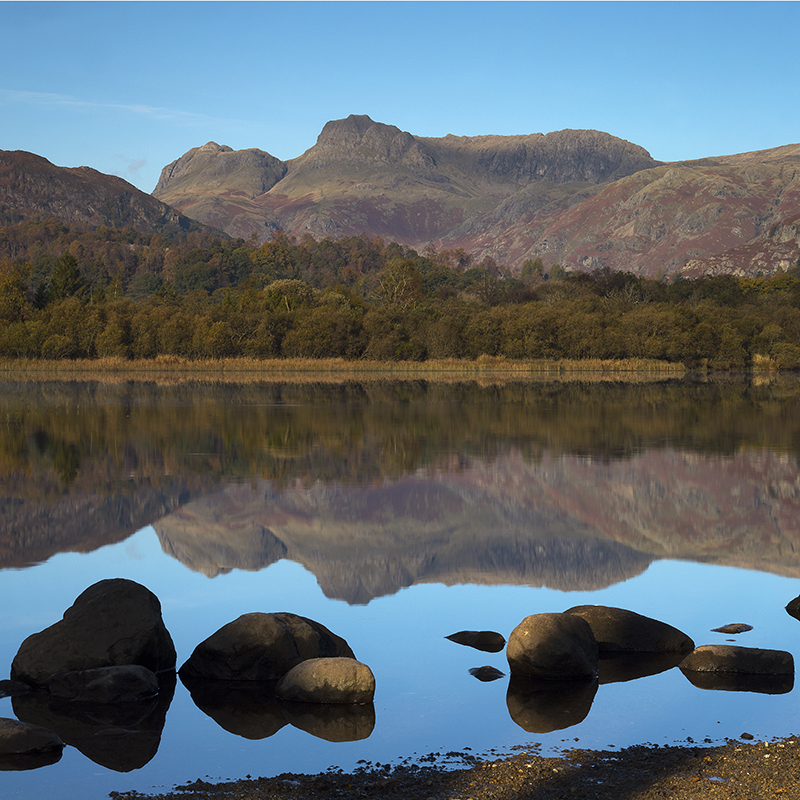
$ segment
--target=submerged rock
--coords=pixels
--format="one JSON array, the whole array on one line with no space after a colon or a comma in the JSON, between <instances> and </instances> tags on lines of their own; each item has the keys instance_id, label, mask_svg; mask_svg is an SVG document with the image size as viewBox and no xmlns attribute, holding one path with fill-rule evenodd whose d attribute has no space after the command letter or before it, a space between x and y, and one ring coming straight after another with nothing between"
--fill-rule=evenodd
<instances>
[{"instance_id":1,"label":"submerged rock","mask_svg":"<svg viewBox=\"0 0 800 800\"><path fill-rule=\"evenodd\" d=\"M597 642L601 653L618 652L690 652L695 646L691 638L676 628L665 623L625 609L595 605L584 605L568 609L565 614L579 616L588 623Z\"/></svg>"},{"instance_id":2,"label":"submerged rock","mask_svg":"<svg viewBox=\"0 0 800 800\"><path fill-rule=\"evenodd\" d=\"M276 681L281 678L296 665L308 659L337 657L356 658L345 640L337 636L320 623L291 613L267 613L255 612L243 615L221 628L197 646L190 657L180 668L180 677L222 680Z\"/></svg>"},{"instance_id":3,"label":"submerged rock","mask_svg":"<svg viewBox=\"0 0 800 800\"><path fill-rule=\"evenodd\" d=\"M309 658L291 669L278 683L275 688L276 695L285 700L329 704L361 704L372 703L375 690L375 678L369 667L353 658Z\"/></svg>"},{"instance_id":4,"label":"submerged rock","mask_svg":"<svg viewBox=\"0 0 800 800\"><path fill-rule=\"evenodd\" d=\"M753 626L745 623L732 623L717 628L711 629L712 631L727 634L737 634L749 631L753 629Z\"/></svg>"},{"instance_id":5,"label":"submerged rock","mask_svg":"<svg viewBox=\"0 0 800 800\"><path fill-rule=\"evenodd\" d=\"M174 644L162 620L160 603L157 597L145 587L133 581L122 579L109 579L97 583L85 590L65 612L62 620L24 640L12 663L10 678L28 683L38 688L45 688L53 674L112 666L140 665L155 673L174 670L176 659Z\"/></svg>"},{"instance_id":6,"label":"submerged rock","mask_svg":"<svg viewBox=\"0 0 800 800\"><path fill-rule=\"evenodd\" d=\"M598 647L588 623L579 616L575 615L552 613L543 613L526 617L511 633L506 650L507 661L512 674L544 679L557 680L591 678L597 676Z\"/></svg>"},{"instance_id":7,"label":"submerged rock","mask_svg":"<svg viewBox=\"0 0 800 800\"><path fill-rule=\"evenodd\" d=\"M492 631L461 631L450 635L445 638L456 643L471 647L484 652L500 652L505 646L506 642L504 637L499 633Z\"/></svg>"},{"instance_id":8,"label":"submerged rock","mask_svg":"<svg viewBox=\"0 0 800 800\"><path fill-rule=\"evenodd\" d=\"M469 669L469 673L474 677L482 682L490 682L504 677L505 673L491 666L481 666L483 667L471 668Z\"/></svg>"}]
</instances>

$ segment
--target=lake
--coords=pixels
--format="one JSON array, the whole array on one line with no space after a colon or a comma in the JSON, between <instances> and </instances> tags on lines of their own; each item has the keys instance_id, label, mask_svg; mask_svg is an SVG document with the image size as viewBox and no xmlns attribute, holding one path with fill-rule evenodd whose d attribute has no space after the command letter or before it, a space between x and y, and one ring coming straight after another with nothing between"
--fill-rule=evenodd
<instances>
[{"instance_id":1,"label":"lake","mask_svg":"<svg viewBox=\"0 0 800 800\"><path fill-rule=\"evenodd\" d=\"M482 652L445 639L460 629L510 632L527 615L589 603L627 608L677 626L699 645L728 642L800 653L800 624L783 609L800 591L800 382L797 378L523 381L499 378L485 381L151 381L4 382L0 388L0 656L6 675L23 639L57 621L83 589L107 577L135 579L157 595L181 665L199 642L243 612L289 611L317 620L343 638L376 675L375 706L352 726L355 741L328 741L341 721L334 712L314 716L213 695L193 697L181 682L133 719L22 698L0 698L0 716L48 723L68 744L57 764L0 774L3 797L103 798L111 791L154 790L208 776L217 779L308 772L431 757L458 766L468 757L532 747L549 752L575 745L603 748L691 741L703 745L748 733L766 739L797 733L798 695L793 686L751 686L752 692L697 688L675 667L627 681L629 665L601 664L600 683L574 697L553 693L534 716L521 714L504 653ZM483 683L469 669L495 666L505 677ZM727 623L746 623L754 629L734 636L711 631ZM109 727L129 730L125 736L107 736Z\"/></svg>"}]
</instances>

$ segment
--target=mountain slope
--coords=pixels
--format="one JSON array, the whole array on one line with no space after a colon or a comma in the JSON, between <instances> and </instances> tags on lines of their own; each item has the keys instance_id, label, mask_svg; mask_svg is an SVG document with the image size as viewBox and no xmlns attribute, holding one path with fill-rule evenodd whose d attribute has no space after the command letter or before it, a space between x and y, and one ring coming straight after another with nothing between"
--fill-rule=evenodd
<instances>
[{"instance_id":1,"label":"mountain slope","mask_svg":"<svg viewBox=\"0 0 800 800\"><path fill-rule=\"evenodd\" d=\"M88 167L68 168L55 166L43 157L23 151L0 151L0 224L7 224L45 217L53 217L66 222L83 222L97 226L132 227L142 233L167 233L171 230L201 230L207 226L181 214L166 204L145 193L118 177L104 174Z\"/></svg>"},{"instance_id":2,"label":"mountain slope","mask_svg":"<svg viewBox=\"0 0 800 800\"><path fill-rule=\"evenodd\" d=\"M569 130L532 135L424 138L375 121L362 114L326 123L314 146L297 158L283 163L260 150L235 151L212 143L193 150L164 169L154 194L189 215L235 235L268 240L277 228L295 236L334 237L367 233L415 247L461 248L481 259L488 256L510 267L519 267L526 258L541 256L546 265L558 262L573 270L606 267L649 275L681 271L687 261L706 259L742 245L800 211L800 144L670 165L655 161L643 148L602 132Z\"/></svg>"}]
</instances>

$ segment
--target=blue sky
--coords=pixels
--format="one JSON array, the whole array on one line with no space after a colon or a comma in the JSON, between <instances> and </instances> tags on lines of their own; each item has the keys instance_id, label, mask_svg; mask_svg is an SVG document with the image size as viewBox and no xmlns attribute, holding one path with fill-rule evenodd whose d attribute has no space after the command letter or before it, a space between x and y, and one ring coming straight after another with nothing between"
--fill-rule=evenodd
<instances>
[{"instance_id":1,"label":"blue sky","mask_svg":"<svg viewBox=\"0 0 800 800\"><path fill-rule=\"evenodd\" d=\"M657 159L678 160L767 148L800 141L800 104L797 32L800 28L800 3L648 2L274 2L119 2L0 2L0 149L32 151L61 166L87 165L124 178L151 192L163 167L191 148L211 140L237 148L257 147L287 161L311 147L326 121L357 113L423 136L535 133L576 127L602 130L643 146Z\"/></svg>"}]
</instances>

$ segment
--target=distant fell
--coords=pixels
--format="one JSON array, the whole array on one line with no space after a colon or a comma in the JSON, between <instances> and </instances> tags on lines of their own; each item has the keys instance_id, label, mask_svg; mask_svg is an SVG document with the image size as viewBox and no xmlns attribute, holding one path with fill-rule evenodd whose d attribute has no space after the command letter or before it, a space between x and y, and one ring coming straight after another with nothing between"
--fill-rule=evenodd
<instances>
[{"instance_id":1,"label":"distant fell","mask_svg":"<svg viewBox=\"0 0 800 800\"><path fill-rule=\"evenodd\" d=\"M487 257L518 269L527 258L541 257L546 266L559 262L569 269L611 268L650 276L683 271L688 263L717 256L758 237L800 209L800 144L679 163L659 163L643 147L596 130L564 130L545 134L420 137L362 114L327 122L313 147L285 163L258 149L235 151L212 142L190 151L165 168L153 194L189 216L234 235L269 240L278 228L289 235L338 238L347 235L374 235L416 248L463 249L479 261Z\"/></svg>"},{"instance_id":2,"label":"distant fell","mask_svg":"<svg viewBox=\"0 0 800 800\"><path fill-rule=\"evenodd\" d=\"M121 178L101 173L89 167L68 168L56 166L43 157L24 151L0 151L0 223L5 225L35 219L51 217L65 222L83 222L94 226L131 227L142 233L202 230L207 228L202 222L186 217L165 203L138 189Z\"/></svg>"}]
</instances>

